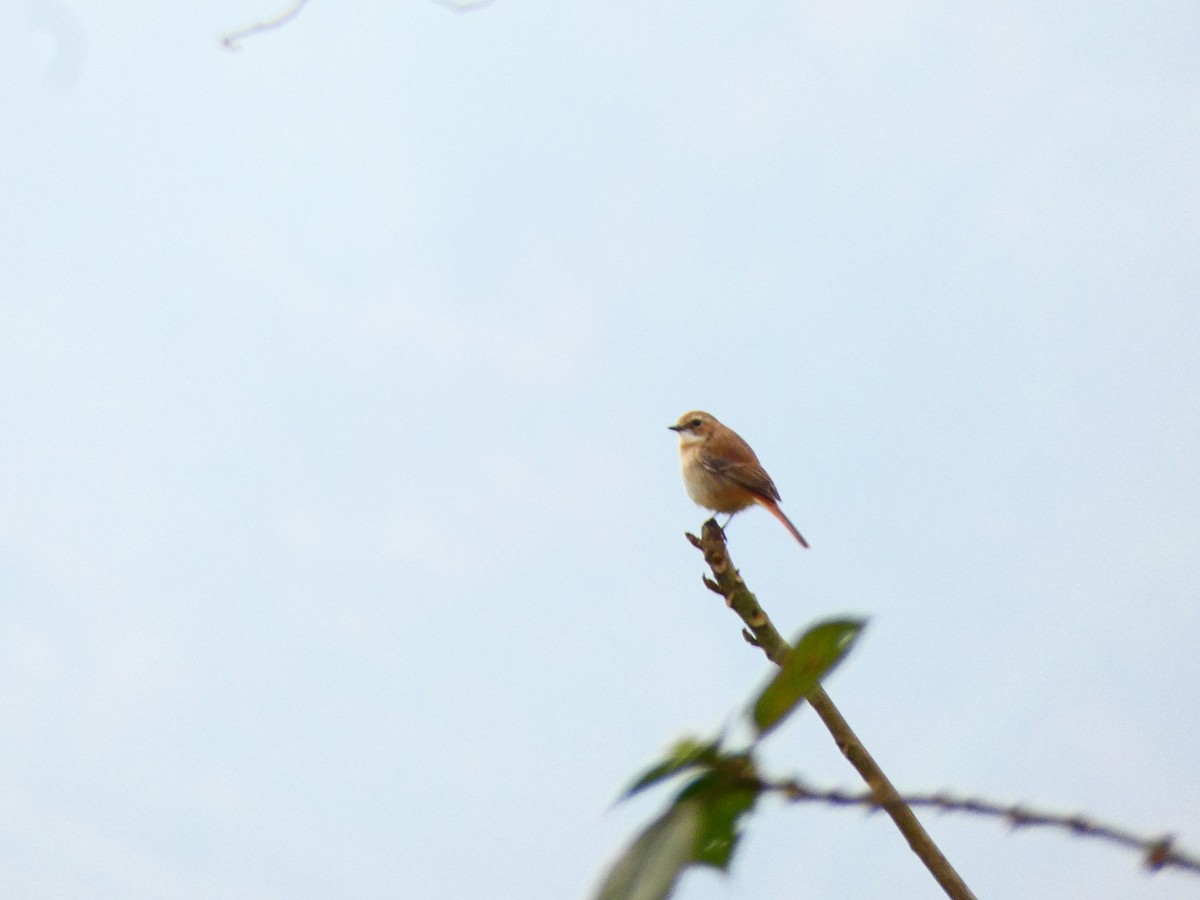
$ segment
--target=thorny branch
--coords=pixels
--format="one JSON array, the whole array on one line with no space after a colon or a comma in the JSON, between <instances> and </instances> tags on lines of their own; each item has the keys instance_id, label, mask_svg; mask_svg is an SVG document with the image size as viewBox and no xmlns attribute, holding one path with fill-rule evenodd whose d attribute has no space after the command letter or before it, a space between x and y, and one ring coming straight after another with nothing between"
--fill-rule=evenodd
<instances>
[{"instance_id":1,"label":"thorny branch","mask_svg":"<svg viewBox=\"0 0 1200 900\"><path fill-rule=\"evenodd\" d=\"M1019 805L1007 806L977 798L963 798L944 793L906 795L903 799L909 806L931 808L943 812L957 812L1005 820L1013 829L1036 826L1059 828L1080 836L1104 840L1140 852L1145 866L1153 872L1171 866L1200 875L1200 858L1175 848L1173 837L1145 838L1126 830L1092 820L1079 814L1057 814L1027 809ZM776 792L792 802L820 802L840 806L861 806L877 810L881 805L870 792L855 793L839 790L815 790L797 780L759 783L759 789Z\"/></svg>"}]
</instances>

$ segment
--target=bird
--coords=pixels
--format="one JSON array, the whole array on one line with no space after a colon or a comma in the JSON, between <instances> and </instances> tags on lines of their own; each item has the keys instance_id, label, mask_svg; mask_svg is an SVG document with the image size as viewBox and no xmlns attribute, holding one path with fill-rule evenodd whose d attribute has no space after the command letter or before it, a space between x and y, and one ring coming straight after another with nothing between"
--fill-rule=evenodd
<instances>
[{"instance_id":1,"label":"bird","mask_svg":"<svg viewBox=\"0 0 1200 900\"><path fill-rule=\"evenodd\" d=\"M667 427L678 433L682 477L689 497L698 505L714 512L734 514L756 504L764 507L786 527L803 548L808 548L809 544L778 506L781 497L775 485L746 441L707 412L696 410L683 414L675 424Z\"/></svg>"}]
</instances>

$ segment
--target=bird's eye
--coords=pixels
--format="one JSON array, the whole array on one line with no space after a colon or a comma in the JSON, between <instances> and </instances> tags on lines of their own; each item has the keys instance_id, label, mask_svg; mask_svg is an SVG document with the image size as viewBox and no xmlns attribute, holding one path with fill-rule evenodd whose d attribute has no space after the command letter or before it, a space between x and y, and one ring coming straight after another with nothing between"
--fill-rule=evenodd
<instances>
[{"instance_id":1,"label":"bird's eye","mask_svg":"<svg viewBox=\"0 0 1200 900\"><path fill-rule=\"evenodd\" d=\"M699 428L702 424L702 420L699 418L693 418L689 423L689 427Z\"/></svg>"}]
</instances>

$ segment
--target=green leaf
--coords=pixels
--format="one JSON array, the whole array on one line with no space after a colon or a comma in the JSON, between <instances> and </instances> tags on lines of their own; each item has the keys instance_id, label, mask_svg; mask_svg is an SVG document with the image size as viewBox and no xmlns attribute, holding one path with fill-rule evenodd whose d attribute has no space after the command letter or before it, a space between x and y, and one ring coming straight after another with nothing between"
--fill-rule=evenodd
<instances>
[{"instance_id":1,"label":"green leaf","mask_svg":"<svg viewBox=\"0 0 1200 900\"><path fill-rule=\"evenodd\" d=\"M694 860L697 841L703 826L704 812L701 803L684 801L674 803L668 811L644 830L634 842L614 864L596 894L596 900L664 900L669 897L682 870Z\"/></svg>"},{"instance_id":2,"label":"green leaf","mask_svg":"<svg viewBox=\"0 0 1200 900\"><path fill-rule=\"evenodd\" d=\"M710 765L717 759L719 752L719 739L708 743L701 743L693 739L684 739L675 744L664 759L645 771L622 795L620 799L627 799L645 789L676 774L701 765Z\"/></svg>"},{"instance_id":3,"label":"green leaf","mask_svg":"<svg viewBox=\"0 0 1200 900\"><path fill-rule=\"evenodd\" d=\"M695 844L695 862L723 870L727 869L740 836L738 820L755 805L761 789L755 780L751 779L753 766L744 766L745 771L732 772L719 770L700 776L684 789L678 802L694 802L700 804L702 810L701 829Z\"/></svg>"},{"instance_id":4,"label":"green leaf","mask_svg":"<svg viewBox=\"0 0 1200 900\"><path fill-rule=\"evenodd\" d=\"M794 648L780 671L762 690L752 707L752 719L760 738L781 722L819 683L843 658L866 624L863 620L844 619L825 622L811 628L794 643Z\"/></svg>"}]
</instances>

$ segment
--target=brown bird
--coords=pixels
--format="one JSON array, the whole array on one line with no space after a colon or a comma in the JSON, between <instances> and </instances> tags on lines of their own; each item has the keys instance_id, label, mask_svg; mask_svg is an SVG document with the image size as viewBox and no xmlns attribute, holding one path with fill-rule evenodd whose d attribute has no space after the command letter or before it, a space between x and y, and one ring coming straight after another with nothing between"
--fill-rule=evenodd
<instances>
[{"instance_id":1,"label":"brown bird","mask_svg":"<svg viewBox=\"0 0 1200 900\"><path fill-rule=\"evenodd\" d=\"M706 412L692 411L681 416L676 424L668 427L679 434L682 477L688 494L696 504L715 512L733 514L755 504L763 506L784 525L803 547L808 548L808 543L779 507L780 494L750 446L739 435Z\"/></svg>"}]
</instances>

